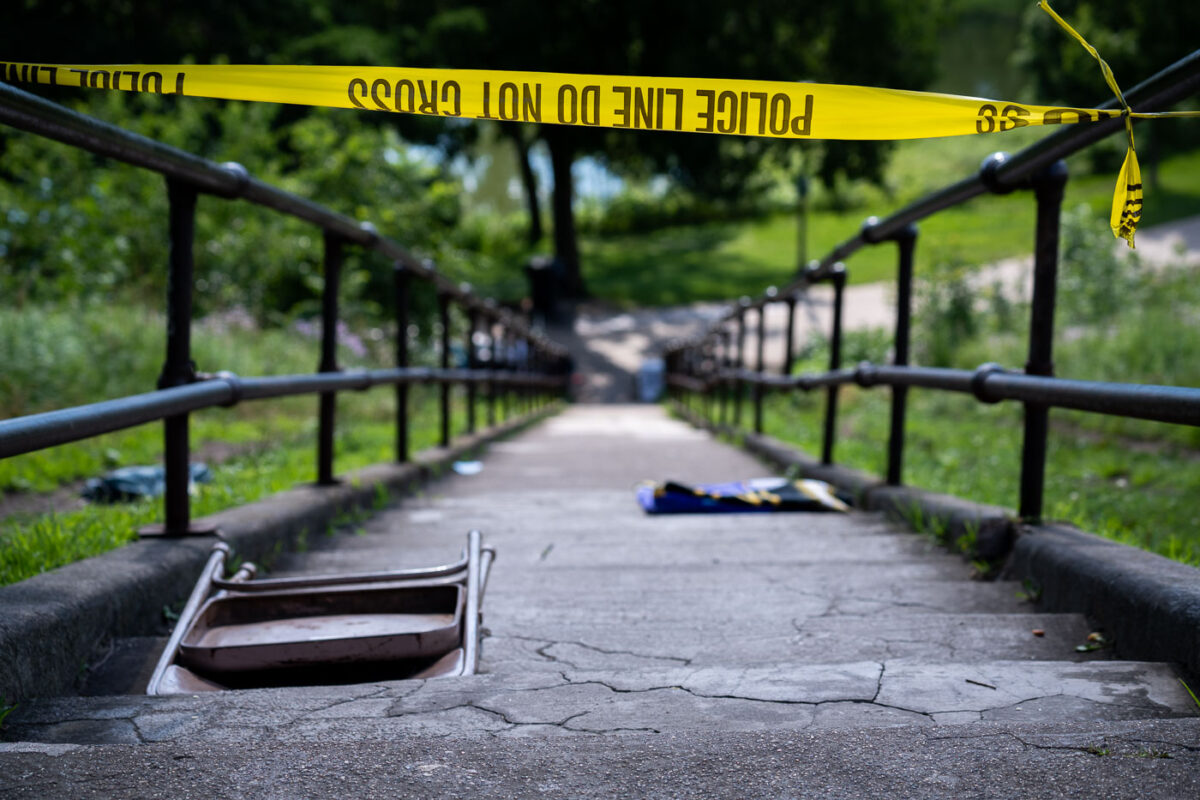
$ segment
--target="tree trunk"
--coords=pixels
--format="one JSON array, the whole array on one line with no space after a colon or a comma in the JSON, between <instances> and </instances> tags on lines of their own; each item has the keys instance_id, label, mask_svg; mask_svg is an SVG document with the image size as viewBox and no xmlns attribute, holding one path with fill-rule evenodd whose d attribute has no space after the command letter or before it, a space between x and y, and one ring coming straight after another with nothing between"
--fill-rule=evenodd
<instances>
[{"instance_id":1,"label":"tree trunk","mask_svg":"<svg viewBox=\"0 0 1200 800\"><path fill-rule=\"evenodd\" d=\"M574 155L574 145L571 132L559 126L546 126L543 135L549 148L554 179L552 202L554 229L555 254L563 269L563 290L568 297L582 298L588 295L581 271L573 209L573 185L571 171Z\"/></svg>"},{"instance_id":2,"label":"tree trunk","mask_svg":"<svg viewBox=\"0 0 1200 800\"><path fill-rule=\"evenodd\" d=\"M521 132L520 124L511 122L501 122L501 128L514 144L529 216L528 241L531 246L536 245L544 236L537 181L529 159L529 146Z\"/></svg>"}]
</instances>

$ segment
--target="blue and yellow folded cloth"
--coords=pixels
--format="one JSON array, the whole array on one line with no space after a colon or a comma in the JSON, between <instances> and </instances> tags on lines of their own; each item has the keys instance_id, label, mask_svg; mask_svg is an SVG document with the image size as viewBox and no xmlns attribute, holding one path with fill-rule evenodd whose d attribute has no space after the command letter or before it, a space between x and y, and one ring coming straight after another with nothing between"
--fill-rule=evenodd
<instances>
[{"instance_id":1,"label":"blue and yellow folded cloth","mask_svg":"<svg viewBox=\"0 0 1200 800\"><path fill-rule=\"evenodd\" d=\"M658 482L648 481L638 485L636 492L638 502L648 514L686 513L730 513L796 511L849 511L847 504L837 497L831 485L823 481L807 479L793 481L783 477L770 477L723 483L689 485L673 481Z\"/></svg>"}]
</instances>

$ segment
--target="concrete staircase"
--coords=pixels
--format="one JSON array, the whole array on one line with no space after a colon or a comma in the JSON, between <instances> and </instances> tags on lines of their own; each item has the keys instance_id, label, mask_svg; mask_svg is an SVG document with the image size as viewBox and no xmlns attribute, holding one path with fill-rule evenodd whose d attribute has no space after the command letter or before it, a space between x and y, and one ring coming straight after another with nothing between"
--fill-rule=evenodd
<instances>
[{"instance_id":1,"label":"concrete staircase","mask_svg":"<svg viewBox=\"0 0 1200 800\"><path fill-rule=\"evenodd\" d=\"M150 698L135 695L43 699L22 706L10 717L0 753L0 795L17 797L84 796L150 776L146 794L244 789L249 796L284 796L305 786L311 796L344 796L345 789L507 796L859 795L882 792L898 796L1199 796L1200 736L1196 708L1171 664L1115 660L1108 649L1079 653L1093 627L1079 615L1040 613L1016 584L974 580L970 565L922 537L871 514L759 514L647 517L635 505L632 488L640 479L720 480L764 474L759 463L648 406L577 406L527 434L493 446L480 475L451 478L365 523L360 535L341 534L278 563L273 574L360 571L444 562L457 554L467 528L478 527L499 553L486 594L482 674L465 678Z\"/></svg>"}]
</instances>

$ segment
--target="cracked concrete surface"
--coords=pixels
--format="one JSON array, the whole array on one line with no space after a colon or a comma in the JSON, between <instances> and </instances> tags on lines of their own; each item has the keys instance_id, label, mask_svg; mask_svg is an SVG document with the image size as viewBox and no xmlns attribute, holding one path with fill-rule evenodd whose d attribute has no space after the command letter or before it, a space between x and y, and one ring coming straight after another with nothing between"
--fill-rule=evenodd
<instances>
[{"instance_id":1,"label":"cracked concrete surface","mask_svg":"<svg viewBox=\"0 0 1200 800\"><path fill-rule=\"evenodd\" d=\"M361 534L339 534L277 564L274 574L353 571L446 562L456 555L468 527L480 527L499 553L484 602L483 674L465 678L217 693L201 696L50 698L24 704L9 718L0 758L0 793L31 797L52 785L48 796L85 796L79 775L108 786L88 757L138 763L178 757L216 765L241 746L272 754L256 773L248 762L235 769L270 787L292 785L285 764L303 754L354 761L359 752L420 742L426 754L469 741L456 760L430 755L405 767L377 764L367 771L392 778L371 788L435 786L462 793L464 753L500 753L532 766L546 752L538 742L556 741L583 764L602 751L623 759L618 780L629 778L629 760L656 764L653 753L675 752L696 769L698 755L721 745L757 758L748 781L762 776L765 741L812 749L851 786L862 766L848 767L813 734L841 737L848 747L875 741L942 766L930 773L891 763L925 793L953 795L977 777L967 763L1092 759L1091 750L1128 753L1112 775L1170 775L1158 797L1190 785L1179 765L1200 762L1196 711L1171 665L1117 661L1107 651L1076 653L1091 627L1078 615L1046 614L1019 599L1016 585L973 581L967 564L877 516L801 514L647 517L636 507L631 487L640 479L718 480L764 474L761 465L648 407L575 407L546 425L493 449L480 475L451 477L364 524ZM478 784L478 773L509 767L479 762L472 793L522 796ZM863 751L871 759L885 758L879 743ZM785 784L804 770L789 760ZM1138 748L1170 755L1135 757Z\"/></svg>"}]
</instances>

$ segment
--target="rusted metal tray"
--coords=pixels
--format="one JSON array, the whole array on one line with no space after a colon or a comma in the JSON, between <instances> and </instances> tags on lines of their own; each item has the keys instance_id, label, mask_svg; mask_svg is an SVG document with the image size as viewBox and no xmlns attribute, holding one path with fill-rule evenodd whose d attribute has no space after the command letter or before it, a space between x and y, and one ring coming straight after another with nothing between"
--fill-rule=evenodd
<instances>
[{"instance_id":1,"label":"rusted metal tray","mask_svg":"<svg viewBox=\"0 0 1200 800\"><path fill-rule=\"evenodd\" d=\"M233 687L281 685L401 678L423 678L474 673L478 657L480 605L494 551L481 545L479 532L471 530L463 557L456 563L425 569L361 574L254 580L255 567L247 563L229 580L221 578L229 548L223 544L216 545L147 686L147 694L171 694L221 690Z\"/></svg>"},{"instance_id":2,"label":"rusted metal tray","mask_svg":"<svg viewBox=\"0 0 1200 800\"><path fill-rule=\"evenodd\" d=\"M342 586L335 590L299 590L254 594L227 593L207 600L180 644L178 663L198 672L219 673L360 661L381 661L441 655L458 646L462 635L464 587L457 585L418 586L395 584L359 588Z\"/></svg>"}]
</instances>

